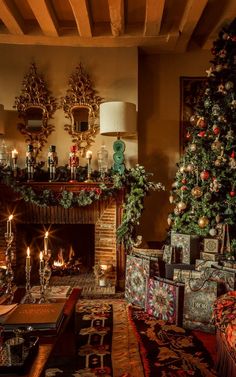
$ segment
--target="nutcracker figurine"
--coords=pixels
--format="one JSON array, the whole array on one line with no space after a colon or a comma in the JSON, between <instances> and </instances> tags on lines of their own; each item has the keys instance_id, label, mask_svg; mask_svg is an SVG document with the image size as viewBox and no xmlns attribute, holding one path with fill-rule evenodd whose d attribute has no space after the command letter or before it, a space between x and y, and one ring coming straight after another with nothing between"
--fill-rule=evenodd
<instances>
[{"instance_id":1,"label":"nutcracker figurine","mask_svg":"<svg viewBox=\"0 0 236 377\"><path fill-rule=\"evenodd\" d=\"M29 181L33 180L34 176L34 172L35 168L36 159L34 154L33 145L29 144L27 147L26 158L26 165L27 169L28 181Z\"/></svg>"},{"instance_id":2,"label":"nutcracker figurine","mask_svg":"<svg viewBox=\"0 0 236 377\"><path fill-rule=\"evenodd\" d=\"M49 181L51 181L55 180L56 170L56 168L58 164L58 159L56 151L56 146L52 145L49 148L48 157L48 161L49 177Z\"/></svg>"},{"instance_id":3,"label":"nutcracker figurine","mask_svg":"<svg viewBox=\"0 0 236 377\"><path fill-rule=\"evenodd\" d=\"M71 179L70 182L72 182L76 181L76 172L77 168L79 165L79 158L77 154L77 147L78 146L74 145L71 147L71 151L69 155L69 163L71 175Z\"/></svg>"}]
</instances>

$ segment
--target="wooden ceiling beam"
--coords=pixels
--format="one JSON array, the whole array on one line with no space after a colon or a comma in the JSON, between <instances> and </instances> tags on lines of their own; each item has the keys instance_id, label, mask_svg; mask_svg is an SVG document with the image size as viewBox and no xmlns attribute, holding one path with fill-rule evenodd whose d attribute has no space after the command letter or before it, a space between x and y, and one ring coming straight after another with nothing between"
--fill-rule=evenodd
<instances>
[{"instance_id":1,"label":"wooden ceiling beam","mask_svg":"<svg viewBox=\"0 0 236 377\"><path fill-rule=\"evenodd\" d=\"M92 37L92 32L90 15L89 10L88 1L86 0L69 0L75 19L78 31L80 36L83 37Z\"/></svg>"},{"instance_id":2,"label":"wooden ceiling beam","mask_svg":"<svg viewBox=\"0 0 236 377\"><path fill-rule=\"evenodd\" d=\"M44 35L49 36L55 37L59 36L59 29L57 20L52 8L47 0L27 0L29 5L31 8L35 16Z\"/></svg>"},{"instance_id":3,"label":"wooden ceiling beam","mask_svg":"<svg viewBox=\"0 0 236 377\"><path fill-rule=\"evenodd\" d=\"M165 0L158 0L160 1L152 0L146 0L145 20L144 31L144 35L147 36L155 36L159 35L161 27L161 23L163 15Z\"/></svg>"},{"instance_id":4,"label":"wooden ceiling beam","mask_svg":"<svg viewBox=\"0 0 236 377\"><path fill-rule=\"evenodd\" d=\"M193 32L208 2L208 0L189 0L186 5L181 21L179 27L180 36L178 41L177 44L176 48L178 52L183 52L185 51L190 40Z\"/></svg>"},{"instance_id":5,"label":"wooden ceiling beam","mask_svg":"<svg viewBox=\"0 0 236 377\"><path fill-rule=\"evenodd\" d=\"M16 35L23 35L24 33L24 23L22 18L16 8L11 3L11 7L8 2L4 0L0 0L0 18L10 33Z\"/></svg>"},{"instance_id":6,"label":"wooden ceiling beam","mask_svg":"<svg viewBox=\"0 0 236 377\"><path fill-rule=\"evenodd\" d=\"M124 16L124 0L108 0L108 4L109 8L111 29L112 35L116 37L124 34L124 23L125 25Z\"/></svg>"}]
</instances>

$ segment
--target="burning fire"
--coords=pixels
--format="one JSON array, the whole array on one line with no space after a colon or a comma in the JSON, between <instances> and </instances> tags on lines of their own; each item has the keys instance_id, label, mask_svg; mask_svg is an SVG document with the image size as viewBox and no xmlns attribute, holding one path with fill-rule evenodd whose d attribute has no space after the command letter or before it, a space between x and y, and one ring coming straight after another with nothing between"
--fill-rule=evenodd
<instances>
[{"instance_id":1,"label":"burning fire","mask_svg":"<svg viewBox=\"0 0 236 377\"><path fill-rule=\"evenodd\" d=\"M58 260L54 260L53 265L56 267L61 267L65 264L63 256L63 251L62 249L58 252L57 259Z\"/></svg>"}]
</instances>

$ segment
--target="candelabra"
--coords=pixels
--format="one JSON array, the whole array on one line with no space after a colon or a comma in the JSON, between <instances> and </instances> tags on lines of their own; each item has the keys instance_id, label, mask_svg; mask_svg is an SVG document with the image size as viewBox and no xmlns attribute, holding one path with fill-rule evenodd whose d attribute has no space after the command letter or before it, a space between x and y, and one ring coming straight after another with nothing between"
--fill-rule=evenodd
<instances>
[{"instance_id":1,"label":"candelabra","mask_svg":"<svg viewBox=\"0 0 236 377\"><path fill-rule=\"evenodd\" d=\"M14 237L13 233L11 231L6 233L5 234L5 238L7 245L6 252L5 252L6 272L6 281L7 285L5 293L9 296L8 302L11 303L13 299L14 295L13 288L13 284L12 284L14 277L14 273L12 267L12 260L14 255L12 249L12 244Z\"/></svg>"},{"instance_id":2,"label":"candelabra","mask_svg":"<svg viewBox=\"0 0 236 377\"><path fill-rule=\"evenodd\" d=\"M39 303L44 303L48 300L46 300L45 290L44 273L44 269L43 262L40 258L39 279L40 277L40 294Z\"/></svg>"},{"instance_id":3,"label":"candelabra","mask_svg":"<svg viewBox=\"0 0 236 377\"><path fill-rule=\"evenodd\" d=\"M48 302L49 300L49 298L48 298L50 290L49 285L52 272L49 262L50 258L51 258L51 254L50 250L47 250L47 252L44 251L43 256L45 262L44 269L44 283L45 297Z\"/></svg>"}]
</instances>

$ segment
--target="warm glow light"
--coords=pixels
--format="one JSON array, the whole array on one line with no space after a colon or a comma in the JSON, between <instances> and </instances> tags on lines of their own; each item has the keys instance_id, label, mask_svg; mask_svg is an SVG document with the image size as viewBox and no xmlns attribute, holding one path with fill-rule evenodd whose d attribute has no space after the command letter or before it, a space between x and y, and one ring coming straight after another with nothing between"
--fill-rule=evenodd
<instances>
[{"instance_id":1,"label":"warm glow light","mask_svg":"<svg viewBox=\"0 0 236 377\"><path fill-rule=\"evenodd\" d=\"M100 265L101 269L105 271L106 270L108 269L108 266L106 265Z\"/></svg>"},{"instance_id":2,"label":"warm glow light","mask_svg":"<svg viewBox=\"0 0 236 377\"><path fill-rule=\"evenodd\" d=\"M92 151L88 150L86 153L86 159L91 159L92 157Z\"/></svg>"},{"instance_id":3,"label":"warm glow light","mask_svg":"<svg viewBox=\"0 0 236 377\"><path fill-rule=\"evenodd\" d=\"M13 151L12 149L12 158L16 158L18 154L18 152L15 148Z\"/></svg>"},{"instance_id":4,"label":"warm glow light","mask_svg":"<svg viewBox=\"0 0 236 377\"><path fill-rule=\"evenodd\" d=\"M13 215L11 214L8 219L10 222L13 218Z\"/></svg>"},{"instance_id":5,"label":"warm glow light","mask_svg":"<svg viewBox=\"0 0 236 377\"><path fill-rule=\"evenodd\" d=\"M39 256L41 262L43 259L43 252L41 250Z\"/></svg>"},{"instance_id":6,"label":"warm glow light","mask_svg":"<svg viewBox=\"0 0 236 377\"><path fill-rule=\"evenodd\" d=\"M31 256L30 255L30 249L31 248L27 247L27 257Z\"/></svg>"},{"instance_id":7,"label":"warm glow light","mask_svg":"<svg viewBox=\"0 0 236 377\"><path fill-rule=\"evenodd\" d=\"M48 238L48 233L49 235L48 231L46 231L45 236L45 238Z\"/></svg>"},{"instance_id":8,"label":"warm glow light","mask_svg":"<svg viewBox=\"0 0 236 377\"><path fill-rule=\"evenodd\" d=\"M53 264L55 267L62 267L64 263L65 262L58 261L54 261Z\"/></svg>"}]
</instances>

